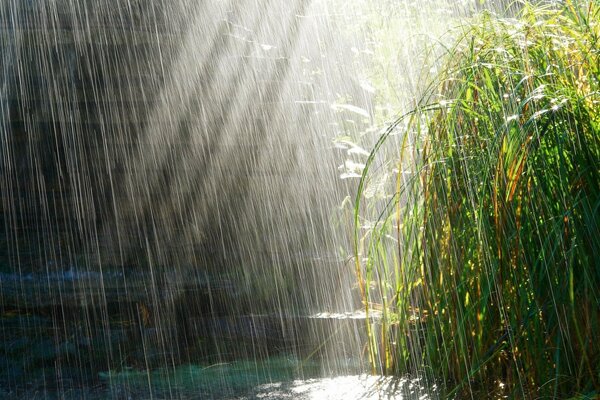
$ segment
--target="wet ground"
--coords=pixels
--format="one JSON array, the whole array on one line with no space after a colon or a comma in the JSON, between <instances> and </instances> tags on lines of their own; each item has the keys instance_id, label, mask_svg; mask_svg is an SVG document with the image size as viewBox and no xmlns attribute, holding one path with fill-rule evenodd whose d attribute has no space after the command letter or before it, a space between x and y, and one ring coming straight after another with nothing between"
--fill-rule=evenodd
<instances>
[{"instance_id":1,"label":"wet ground","mask_svg":"<svg viewBox=\"0 0 600 400\"><path fill-rule=\"evenodd\" d=\"M354 375L313 378L308 378L311 369L318 369L313 363L303 372L298 370L299 365L298 360L281 358L258 362L241 361L217 365L190 365L182 366L170 371L158 370L153 372L137 371L124 371L116 373L103 373L98 384L87 386L79 386L66 382L59 388L43 387L11 390L0 387L0 397L7 400L18 399L83 399L98 400L179 399L183 400L200 399L284 399L315 400L338 399L342 400L375 399L417 399L421 400L435 398L435 390L428 389L417 380L386 378L364 375Z\"/></svg>"},{"instance_id":2,"label":"wet ground","mask_svg":"<svg viewBox=\"0 0 600 400\"><path fill-rule=\"evenodd\" d=\"M145 338L138 321L128 321L120 314L109 315L106 329L91 325L75 315L57 317L50 309L5 310L0 317L0 398L9 400L24 399L88 399L93 400L184 399L425 399L431 386L414 381L360 375L368 369L364 361L343 352L331 354L323 350L328 346L287 349L291 342L282 342L278 336L266 341L272 318L253 316L208 320L219 329L204 330L210 334L199 338L183 350L189 361L162 352L164 348ZM317 326L326 331L338 326L347 328L361 322L352 316L333 314L322 314L309 319L313 331ZM248 322L264 323L260 331L248 331Z\"/></svg>"},{"instance_id":3,"label":"wet ground","mask_svg":"<svg viewBox=\"0 0 600 400\"><path fill-rule=\"evenodd\" d=\"M242 315L206 314L199 308L193 316L186 308L185 323L168 341L151 317L152 311L143 298L125 302L120 297L121 286L108 284L121 276L106 275L102 307L89 302L90 285L96 285L99 277L69 271L56 276L46 276L44 280L33 274L24 278L5 273L0 274L1 301L0 310L0 399L89 399L93 400L178 399L380 399L422 398L428 393L419 382L360 375L368 369L361 357L360 345L365 339L361 335L365 315L360 313L322 313L303 316L281 315ZM128 276L130 284L137 281Z\"/></svg>"}]
</instances>

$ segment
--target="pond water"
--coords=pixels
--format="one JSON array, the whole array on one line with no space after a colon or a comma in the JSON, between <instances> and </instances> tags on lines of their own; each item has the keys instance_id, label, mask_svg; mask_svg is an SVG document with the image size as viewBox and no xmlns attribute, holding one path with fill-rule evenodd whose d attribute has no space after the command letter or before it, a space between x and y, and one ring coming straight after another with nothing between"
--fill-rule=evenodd
<instances>
[{"instance_id":1,"label":"pond water","mask_svg":"<svg viewBox=\"0 0 600 400\"><path fill-rule=\"evenodd\" d=\"M204 328L196 331L193 341L165 346L155 340L156 328L144 326L141 320L128 320L128 315L112 305L103 320L93 321L94 309L68 309L60 313L54 308L11 309L0 316L0 398L5 399L230 399L425 399L435 395L435 385L414 379L397 379L363 375L369 369L363 353L357 351L365 341L363 330L365 313L320 313L309 316L256 315L236 316L197 316L194 324ZM351 344L344 350L343 341Z\"/></svg>"},{"instance_id":2,"label":"pond water","mask_svg":"<svg viewBox=\"0 0 600 400\"><path fill-rule=\"evenodd\" d=\"M315 362L298 360L292 355L257 361L237 361L208 365L197 364L185 365L170 369L160 369L153 371L126 370L119 372L101 372L96 383L84 386L65 381L54 387L21 388L17 390L0 389L0 396L4 399L112 399L116 400L155 399L297 399L305 400L340 399L348 400L359 399L431 399L436 397L435 386L425 385L418 380L403 379L365 375L322 376L322 366ZM358 367L355 362L348 361L352 370Z\"/></svg>"}]
</instances>

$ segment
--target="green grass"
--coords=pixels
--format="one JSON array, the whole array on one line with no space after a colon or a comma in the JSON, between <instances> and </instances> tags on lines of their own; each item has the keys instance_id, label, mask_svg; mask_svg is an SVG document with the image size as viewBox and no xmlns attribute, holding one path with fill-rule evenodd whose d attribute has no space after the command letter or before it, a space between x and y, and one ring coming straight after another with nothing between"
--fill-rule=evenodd
<instances>
[{"instance_id":1,"label":"green grass","mask_svg":"<svg viewBox=\"0 0 600 400\"><path fill-rule=\"evenodd\" d=\"M369 326L371 364L377 372L389 374L415 373L443 382L449 396L502 395L517 398L585 398L600 395L600 123L600 7L597 2L567 2L559 9L526 5L516 20L484 15L463 28L453 47L448 49L441 74L424 95L419 107L394 122L377 143L364 168L355 205L355 258L359 285L367 311L382 310L382 324ZM385 197L368 196L369 186L379 181L379 175L395 170L397 181ZM397 159L389 161L387 142L399 135Z\"/></svg>"}]
</instances>

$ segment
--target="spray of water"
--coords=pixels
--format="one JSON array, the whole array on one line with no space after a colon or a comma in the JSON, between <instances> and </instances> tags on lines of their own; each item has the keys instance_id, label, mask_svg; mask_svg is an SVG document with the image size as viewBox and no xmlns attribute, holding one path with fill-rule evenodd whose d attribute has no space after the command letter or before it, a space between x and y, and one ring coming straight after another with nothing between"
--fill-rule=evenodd
<instances>
[{"instance_id":1,"label":"spray of water","mask_svg":"<svg viewBox=\"0 0 600 400\"><path fill-rule=\"evenodd\" d=\"M161 367L171 371L187 360L224 364L240 358L256 359L288 350L306 361L317 357L325 363L316 370L350 372L348 359L362 359L363 325L349 313L360 307L352 265L345 257L350 247L340 207L353 191L356 177L365 153L356 141L336 138L363 138L369 147L368 128L386 120L374 105L386 102L397 108L408 106L417 94L422 71L432 69L419 49L432 23L441 34L449 23L444 16L456 15L459 7L443 1L430 2L421 10L410 4L300 0L194 1L189 0L143 1L6 0L0 6L0 252L3 312L18 315L4 336L13 343L21 338L53 349L43 361L24 361L18 372L5 379L8 387L18 387L31 371L52 360L56 368L42 379L44 385L76 379L68 374L96 377L98 371L122 371L127 366L147 371ZM406 24L397 26L398 57L387 72L397 77L372 86L365 71L378 63L372 59L376 28L363 26L371 13L403 13ZM387 85L397 91L393 95L377 91Z\"/></svg>"}]
</instances>

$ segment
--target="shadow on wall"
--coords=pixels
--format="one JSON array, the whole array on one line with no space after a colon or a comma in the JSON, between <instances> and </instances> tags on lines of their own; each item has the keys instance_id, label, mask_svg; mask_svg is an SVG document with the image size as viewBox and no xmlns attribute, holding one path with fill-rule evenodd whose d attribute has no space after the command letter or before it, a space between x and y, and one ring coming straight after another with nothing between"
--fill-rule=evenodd
<instances>
[{"instance_id":1,"label":"shadow on wall","mask_svg":"<svg viewBox=\"0 0 600 400\"><path fill-rule=\"evenodd\" d=\"M330 106L340 93L349 93L369 107L365 93L353 86L339 39L327 31L327 18L307 0L280 3L273 0L243 1L143 1L79 2L63 1L5 2L0 9L0 45L2 49L2 113L6 128L2 132L1 208L3 263L9 267L40 270L81 265L86 269L101 265L150 268L167 267L171 274L181 271L185 279L189 266L235 275L235 279L253 286L253 279L279 281L281 295L332 273L321 260L331 257L346 238L331 228L331 212L350 191L337 178L338 155L332 150L329 124L337 117ZM303 301L315 302L316 293L303 293ZM338 271L331 285L340 286ZM328 288L321 288L322 294L333 297ZM333 268L344 268L338 261Z\"/></svg>"}]
</instances>

